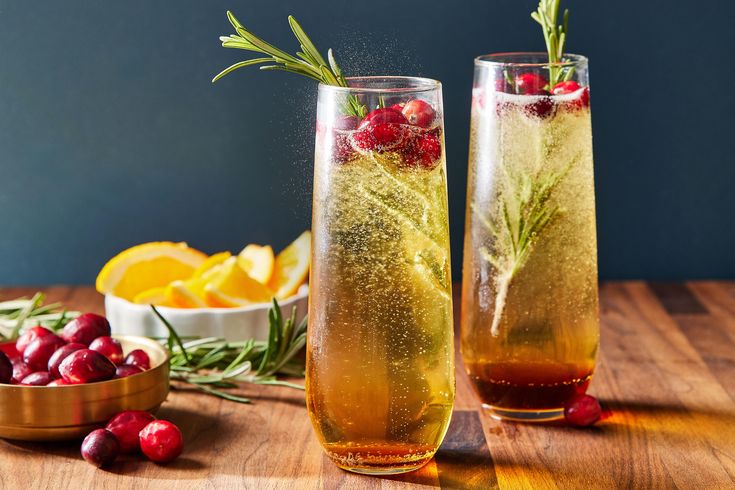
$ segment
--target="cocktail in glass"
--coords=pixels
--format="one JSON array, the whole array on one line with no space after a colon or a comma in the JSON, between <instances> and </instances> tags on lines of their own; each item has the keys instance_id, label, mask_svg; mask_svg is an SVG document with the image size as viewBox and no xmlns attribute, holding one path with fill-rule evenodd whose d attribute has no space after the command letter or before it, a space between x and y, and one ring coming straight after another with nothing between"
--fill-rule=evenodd
<instances>
[{"instance_id":1,"label":"cocktail in glass","mask_svg":"<svg viewBox=\"0 0 735 490\"><path fill-rule=\"evenodd\" d=\"M428 463L442 441L450 419L454 397L454 369L449 240L441 87L438 81L420 78L396 77L349 78L349 87L319 85L312 228L313 236L306 380L307 407L316 433L328 456L341 468L359 473L382 474L410 471Z\"/></svg>"},{"instance_id":2,"label":"cocktail in glass","mask_svg":"<svg viewBox=\"0 0 735 490\"><path fill-rule=\"evenodd\" d=\"M562 417L564 403L586 390L594 370L599 343L597 267L592 145L587 58L566 54L563 62L549 64L547 53L506 53L479 57L475 61L475 79L473 93L462 295L461 350L466 369L484 406L497 418L536 421Z\"/></svg>"}]
</instances>

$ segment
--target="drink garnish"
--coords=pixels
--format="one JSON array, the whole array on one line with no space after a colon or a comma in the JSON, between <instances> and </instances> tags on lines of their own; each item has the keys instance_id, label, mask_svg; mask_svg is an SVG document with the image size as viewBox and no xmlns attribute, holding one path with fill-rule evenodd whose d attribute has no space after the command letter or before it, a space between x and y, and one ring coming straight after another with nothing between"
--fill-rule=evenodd
<instances>
[{"instance_id":1,"label":"drink garnish","mask_svg":"<svg viewBox=\"0 0 735 490\"><path fill-rule=\"evenodd\" d=\"M565 9L563 15L562 22L558 25L560 0L539 0L539 4L537 10L531 13L531 18L541 25L545 41L549 60L549 78L548 85L549 91L560 82L570 80L574 72L574 68L559 66L559 64L564 63L564 48L566 43L568 28L569 10Z\"/></svg>"},{"instance_id":2,"label":"drink garnish","mask_svg":"<svg viewBox=\"0 0 735 490\"><path fill-rule=\"evenodd\" d=\"M238 62L224 69L212 79L213 83L233 71L247 66L260 65L259 70L273 70L284 71L308 77L324 84L344 87L348 86L346 78L336 60L332 48L328 49L326 60L321 54L304 30L293 16L288 16L288 21L293 33L300 45L301 51L297 52L295 56L288 53L263 40L242 25L232 12L227 11L227 18L237 33L220 37L223 47L237 49L265 54L265 57L254 58ZM361 103L356 96L350 95L344 108L344 113L362 118L367 114L367 107Z\"/></svg>"}]
</instances>

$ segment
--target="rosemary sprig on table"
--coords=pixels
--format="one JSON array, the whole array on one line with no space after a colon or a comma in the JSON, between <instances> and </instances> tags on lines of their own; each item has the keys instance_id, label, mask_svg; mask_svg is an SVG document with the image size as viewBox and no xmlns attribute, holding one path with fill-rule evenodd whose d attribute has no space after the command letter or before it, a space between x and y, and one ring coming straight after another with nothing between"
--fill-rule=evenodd
<instances>
[{"instance_id":1,"label":"rosemary sprig on table","mask_svg":"<svg viewBox=\"0 0 735 490\"><path fill-rule=\"evenodd\" d=\"M22 298L0 302L0 338L11 340L16 339L22 330L28 327L40 325L55 331L60 330L70 321L78 316L79 312L63 310L57 311L61 306L60 302L44 305L45 295L38 292L30 299Z\"/></svg>"},{"instance_id":2,"label":"rosemary sprig on table","mask_svg":"<svg viewBox=\"0 0 735 490\"><path fill-rule=\"evenodd\" d=\"M258 341L251 339L245 341L233 342L214 337L193 339L185 342L171 325L152 304L153 311L170 332L166 342L171 355L171 379L188 384L199 390L218 397L242 403L250 403L250 399L229 393L222 389L237 387L238 382L284 386L304 390L302 385L277 379L276 375L303 376L303 364L293 359L306 343L306 317L297 325L295 308L289 318L284 319L280 308L275 299L268 313L269 319L269 336L267 341Z\"/></svg>"},{"instance_id":3,"label":"rosemary sprig on table","mask_svg":"<svg viewBox=\"0 0 735 490\"><path fill-rule=\"evenodd\" d=\"M552 194L576 161L575 158L562 171L550 171L534 175L523 173L511 179L509 187L501 198L494 218L484 214L473 205L472 209L479 221L489 232L493 239L493 251L484 246L479 249L479 254L495 268L495 305L490 335L497 336L510 284L518 272L523 268L534 246L546 228L551 224L561 211L559 207L551 202Z\"/></svg>"},{"instance_id":4,"label":"rosemary sprig on table","mask_svg":"<svg viewBox=\"0 0 735 490\"><path fill-rule=\"evenodd\" d=\"M560 0L539 0L539 4L537 10L531 13L531 18L541 25L546 45L549 61L549 89L553 88L558 82L569 80L573 74L575 68L571 67L562 67L558 65L564 61L564 50L567 38L569 13L568 9L564 9L563 19L561 24L557 24L560 2Z\"/></svg>"},{"instance_id":5,"label":"rosemary sprig on table","mask_svg":"<svg viewBox=\"0 0 735 490\"><path fill-rule=\"evenodd\" d=\"M301 48L294 56L261 39L242 25L232 12L227 11L227 18L237 33L227 36L220 36L222 47L238 49L265 54L265 57L254 58L238 62L226 68L214 77L211 82L215 82L224 76L240 68L261 64L259 70L274 70L285 71L308 77L325 84L345 87L349 86L334 56L332 49L327 50L327 62L300 25L292 15L288 17L289 24ZM356 96L349 95L343 111L348 115L353 115L363 118L367 112L366 106L362 104Z\"/></svg>"}]
</instances>

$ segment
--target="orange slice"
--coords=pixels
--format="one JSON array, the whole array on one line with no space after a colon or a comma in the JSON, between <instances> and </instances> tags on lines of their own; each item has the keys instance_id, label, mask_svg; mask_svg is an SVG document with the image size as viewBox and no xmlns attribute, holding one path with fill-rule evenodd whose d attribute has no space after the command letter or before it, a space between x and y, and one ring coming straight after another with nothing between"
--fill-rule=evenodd
<instances>
[{"instance_id":1,"label":"orange slice","mask_svg":"<svg viewBox=\"0 0 735 490\"><path fill-rule=\"evenodd\" d=\"M294 294L298 289L308 278L311 249L311 235L310 231L305 231L292 243L279 253L275 260L274 271L268 285L275 293L276 299L284 299Z\"/></svg>"},{"instance_id":2,"label":"orange slice","mask_svg":"<svg viewBox=\"0 0 735 490\"><path fill-rule=\"evenodd\" d=\"M273 292L267 287L250 277L239 265L236 257L231 257L222 264L215 275L204 287L204 297L207 305L215 307L235 307L258 303L269 302L273 296Z\"/></svg>"},{"instance_id":3,"label":"orange slice","mask_svg":"<svg viewBox=\"0 0 735 490\"><path fill-rule=\"evenodd\" d=\"M105 264L96 279L96 290L103 294L110 294L132 301L138 294L153 288L164 287L173 281L189 278L199 266L205 262L207 256L199 251L189 247L185 243L161 242L151 242L132 247L118 254Z\"/></svg>"},{"instance_id":4,"label":"orange slice","mask_svg":"<svg viewBox=\"0 0 735 490\"><path fill-rule=\"evenodd\" d=\"M242 250L238 256L238 264L248 275L262 284L268 284L273 273L275 257L271 246L262 246L254 244L249 244Z\"/></svg>"}]
</instances>

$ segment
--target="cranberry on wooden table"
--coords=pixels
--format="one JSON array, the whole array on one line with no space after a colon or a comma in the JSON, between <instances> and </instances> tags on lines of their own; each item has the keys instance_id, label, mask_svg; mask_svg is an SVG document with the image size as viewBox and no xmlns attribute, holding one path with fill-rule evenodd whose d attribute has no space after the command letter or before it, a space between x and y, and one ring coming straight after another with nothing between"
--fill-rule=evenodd
<instances>
[{"instance_id":1,"label":"cranberry on wooden table","mask_svg":"<svg viewBox=\"0 0 735 490\"><path fill-rule=\"evenodd\" d=\"M21 356L25 350L32 341L39 337L50 335L54 335L52 331L41 326L35 326L26 330L20 335L16 341L16 349Z\"/></svg>"},{"instance_id":2,"label":"cranberry on wooden table","mask_svg":"<svg viewBox=\"0 0 735 490\"><path fill-rule=\"evenodd\" d=\"M122 363L126 365L131 365L138 366L145 370L150 369L150 357L144 350L140 349L136 349L129 352Z\"/></svg>"},{"instance_id":3,"label":"cranberry on wooden table","mask_svg":"<svg viewBox=\"0 0 735 490\"><path fill-rule=\"evenodd\" d=\"M23 361L33 372L38 371L44 371L47 369L49 360L55 351L61 347L66 343L62 338L52 333L53 334L37 337L24 349L23 356Z\"/></svg>"},{"instance_id":4,"label":"cranberry on wooden table","mask_svg":"<svg viewBox=\"0 0 735 490\"><path fill-rule=\"evenodd\" d=\"M48 362L47 368L52 377L57 378L61 376L59 372L59 367L61 363L67 356L76 351L86 349L85 345L78 343L71 343L62 346L53 353Z\"/></svg>"},{"instance_id":5,"label":"cranberry on wooden table","mask_svg":"<svg viewBox=\"0 0 735 490\"><path fill-rule=\"evenodd\" d=\"M72 353L64 359L59 367L59 372L66 383L73 384L88 383L107 380L111 379L115 375L116 369L115 365L103 355L98 352L88 349L83 349Z\"/></svg>"},{"instance_id":6,"label":"cranberry on wooden table","mask_svg":"<svg viewBox=\"0 0 735 490\"><path fill-rule=\"evenodd\" d=\"M119 442L113 433L105 429L97 429L88 434L82 443L81 449L81 453L84 459L89 463L95 466L100 467L111 464L116 458L120 450Z\"/></svg>"},{"instance_id":7,"label":"cranberry on wooden table","mask_svg":"<svg viewBox=\"0 0 735 490\"><path fill-rule=\"evenodd\" d=\"M68 323L64 328L60 336L69 343L81 343L87 346L97 337L108 336L111 334L110 324L105 317L91 313L85 313Z\"/></svg>"},{"instance_id":8,"label":"cranberry on wooden table","mask_svg":"<svg viewBox=\"0 0 735 490\"><path fill-rule=\"evenodd\" d=\"M183 449L183 437L178 427L170 422L161 420L157 420L148 424L140 433L140 446L143 453L152 461L162 463L166 463L171 461L180 455Z\"/></svg>"},{"instance_id":9,"label":"cranberry on wooden table","mask_svg":"<svg viewBox=\"0 0 735 490\"><path fill-rule=\"evenodd\" d=\"M132 453L140 450L140 433L142 429L155 420L154 416L148 412L136 410L126 410L115 415L106 425L106 429L115 435L119 443L121 453Z\"/></svg>"},{"instance_id":10,"label":"cranberry on wooden table","mask_svg":"<svg viewBox=\"0 0 735 490\"><path fill-rule=\"evenodd\" d=\"M13 377L13 364L4 352L0 351L0 383L5 384L9 384Z\"/></svg>"},{"instance_id":11,"label":"cranberry on wooden table","mask_svg":"<svg viewBox=\"0 0 735 490\"><path fill-rule=\"evenodd\" d=\"M120 364L123 360L123 350L119 341L109 336L103 336L95 339L90 343L89 348L102 354L115 364Z\"/></svg>"},{"instance_id":12,"label":"cranberry on wooden table","mask_svg":"<svg viewBox=\"0 0 735 490\"><path fill-rule=\"evenodd\" d=\"M592 425L599 420L602 412L601 407L597 399L589 395L578 395L571 399L565 406L564 414L567 422L572 425L582 427L588 426Z\"/></svg>"}]
</instances>

